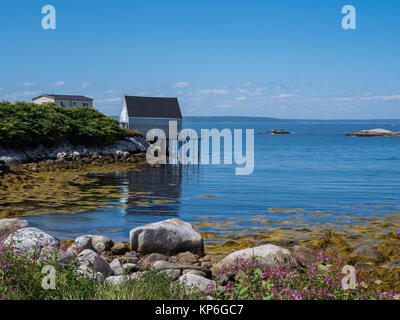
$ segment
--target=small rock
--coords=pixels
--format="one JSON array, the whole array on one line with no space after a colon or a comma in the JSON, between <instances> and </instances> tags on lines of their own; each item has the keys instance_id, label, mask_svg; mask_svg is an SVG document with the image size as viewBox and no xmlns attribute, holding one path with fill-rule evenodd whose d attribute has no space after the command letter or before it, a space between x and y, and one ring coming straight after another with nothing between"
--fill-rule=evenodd
<instances>
[{"instance_id":1,"label":"small rock","mask_svg":"<svg viewBox=\"0 0 400 320\"><path fill-rule=\"evenodd\" d=\"M181 275L181 271L178 269L168 269L160 271L160 273L165 273L170 277L172 281L174 281L178 280Z\"/></svg>"},{"instance_id":2,"label":"small rock","mask_svg":"<svg viewBox=\"0 0 400 320\"><path fill-rule=\"evenodd\" d=\"M319 269L327 272L331 272L334 271L334 266L330 264L326 265L320 264L318 266Z\"/></svg>"},{"instance_id":3,"label":"small rock","mask_svg":"<svg viewBox=\"0 0 400 320\"><path fill-rule=\"evenodd\" d=\"M210 263L215 264L219 262L227 256L225 255L207 255L200 259L203 262L212 262Z\"/></svg>"},{"instance_id":4,"label":"small rock","mask_svg":"<svg viewBox=\"0 0 400 320\"><path fill-rule=\"evenodd\" d=\"M190 269L185 269L183 272L183 274L192 274L197 275L203 277L207 277L206 273L198 270Z\"/></svg>"},{"instance_id":5,"label":"small rock","mask_svg":"<svg viewBox=\"0 0 400 320\"><path fill-rule=\"evenodd\" d=\"M131 273L135 272L139 270L139 268L137 264L129 263L125 263L127 264L123 264L122 267L126 272Z\"/></svg>"},{"instance_id":6,"label":"small rock","mask_svg":"<svg viewBox=\"0 0 400 320\"><path fill-rule=\"evenodd\" d=\"M182 275L179 279L180 282L188 287L193 287L197 288L202 291L211 290L215 288L216 288L216 282L195 274L184 274L186 275Z\"/></svg>"},{"instance_id":7,"label":"small rock","mask_svg":"<svg viewBox=\"0 0 400 320\"><path fill-rule=\"evenodd\" d=\"M356 270L368 272L372 271L375 267L375 264L372 262L357 262L354 266Z\"/></svg>"},{"instance_id":8,"label":"small rock","mask_svg":"<svg viewBox=\"0 0 400 320\"><path fill-rule=\"evenodd\" d=\"M160 271L170 269L180 269L180 268L177 264L166 261L156 261L153 265L153 266L156 271Z\"/></svg>"},{"instance_id":9,"label":"small rock","mask_svg":"<svg viewBox=\"0 0 400 320\"><path fill-rule=\"evenodd\" d=\"M136 264L140 261L139 260L137 257L127 256L126 255L118 258L123 266L123 264L125 264L129 263Z\"/></svg>"},{"instance_id":10,"label":"small rock","mask_svg":"<svg viewBox=\"0 0 400 320\"><path fill-rule=\"evenodd\" d=\"M92 240L92 244L94 248L99 254L106 251L110 251L114 244L112 240L109 238L104 236L96 235L88 235Z\"/></svg>"},{"instance_id":11,"label":"small rock","mask_svg":"<svg viewBox=\"0 0 400 320\"><path fill-rule=\"evenodd\" d=\"M210 262L209 262L205 261L207 262L203 262L202 261L201 266L205 268L209 268L213 267L214 263Z\"/></svg>"},{"instance_id":12,"label":"small rock","mask_svg":"<svg viewBox=\"0 0 400 320\"><path fill-rule=\"evenodd\" d=\"M22 228L27 228L29 223L25 220L13 219L1 219L0 222L0 238L4 238L8 236L9 234L14 232Z\"/></svg>"},{"instance_id":13,"label":"small rock","mask_svg":"<svg viewBox=\"0 0 400 320\"><path fill-rule=\"evenodd\" d=\"M115 275L123 275L124 273L124 269L119 260L118 259L114 259L110 264L110 266L113 271Z\"/></svg>"},{"instance_id":14,"label":"small rock","mask_svg":"<svg viewBox=\"0 0 400 320\"><path fill-rule=\"evenodd\" d=\"M199 260L199 256L194 254L190 252L186 252L182 253L177 254L179 255L174 256L169 259L170 262L176 262L184 264L194 264L198 262Z\"/></svg>"},{"instance_id":15,"label":"small rock","mask_svg":"<svg viewBox=\"0 0 400 320\"><path fill-rule=\"evenodd\" d=\"M376 248L370 247L366 245L362 245L358 247L352 252L353 255L363 257L369 259L378 259L382 257L382 255Z\"/></svg>"},{"instance_id":16,"label":"small rock","mask_svg":"<svg viewBox=\"0 0 400 320\"><path fill-rule=\"evenodd\" d=\"M400 268L400 259L396 259L398 260L394 260L382 266L385 268L391 269L395 269Z\"/></svg>"},{"instance_id":17,"label":"small rock","mask_svg":"<svg viewBox=\"0 0 400 320\"><path fill-rule=\"evenodd\" d=\"M128 252L130 251L129 246L126 244L122 242L116 242L111 249L111 252L115 255L123 255Z\"/></svg>"},{"instance_id":18,"label":"small rock","mask_svg":"<svg viewBox=\"0 0 400 320\"><path fill-rule=\"evenodd\" d=\"M153 253L148 255L143 259L143 261L145 264L149 264L151 265L158 261L168 261L168 257L165 255L157 253Z\"/></svg>"},{"instance_id":19,"label":"small rock","mask_svg":"<svg viewBox=\"0 0 400 320\"><path fill-rule=\"evenodd\" d=\"M131 281L137 279L137 277L133 275L125 276L127 275L118 275L116 276L110 276L105 279L105 282L112 285L120 285L129 281Z\"/></svg>"},{"instance_id":20,"label":"small rock","mask_svg":"<svg viewBox=\"0 0 400 320\"><path fill-rule=\"evenodd\" d=\"M316 261L317 260L318 252L309 248L301 246L302 245L295 245L292 249L292 253L298 262L302 263L309 264Z\"/></svg>"},{"instance_id":21,"label":"small rock","mask_svg":"<svg viewBox=\"0 0 400 320\"><path fill-rule=\"evenodd\" d=\"M85 267L89 269L93 269L95 272L99 272L103 274L109 275L113 275L113 271L110 266L108 262L107 262L98 254L94 251L89 249L85 249L78 255L77 259L80 263L82 267Z\"/></svg>"}]
</instances>

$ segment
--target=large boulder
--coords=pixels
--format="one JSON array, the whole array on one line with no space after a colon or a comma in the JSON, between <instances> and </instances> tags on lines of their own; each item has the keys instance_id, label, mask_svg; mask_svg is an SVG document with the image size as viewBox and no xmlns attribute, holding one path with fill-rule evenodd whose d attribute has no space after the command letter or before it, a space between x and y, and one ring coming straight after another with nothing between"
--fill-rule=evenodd
<instances>
[{"instance_id":1,"label":"large boulder","mask_svg":"<svg viewBox=\"0 0 400 320\"><path fill-rule=\"evenodd\" d=\"M89 249L85 249L78 255L77 259L79 262L82 269L90 269L97 273L97 272L108 275L112 275L113 271L110 266L108 262L104 260L101 256L94 251Z\"/></svg>"},{"instance_id":2,"label":"large boulder","mask_svg":"<svg viewBox=\"0 0 400 320\"><path fill-rule=\"evenodd\" d=\"M159 253L171 256L179 253L188 251L201 256L204 256L204 247L203 240L199 233L195 231L191 225L178 219L170 219L168 220L154 223L133 229L130 233L130 239L131 249L142 254Z\"/></svg>"},{"instance_id":3,"label":"large boulder","mask_svg":"<svg viewBox=\"0 0 400 320\"><path fill-rule=\"evenodd\" d=\"M16 250L22 252L32 253L34 252L40 254L42 248L47 247L59 247L59 244L57 240L40 229L28 227L20 229L9 235L5 241L6 245L10 246Z\"/></svg>"},{"instance_id":4,"label":"large boulder","mask_svg":"<svg viewBox=\"0 0 400 320\"><path fill-rule=\"evenodd\" d=\"M0 238L4 238L8 236L9 234L14 232L22 228L24 228L28 227L28 223L26 220L12 219L1 219L0 222Z\"/></svg>"},{"instance_id":5,"label":"large boulder","mask_svg":"<svg viewBox=\"0 0 400 320\"><path fill-rule=\"evenodd\" d=\"M295 257L286 249L270 244L264 245L252 248L236 251L232 253L227 256L214 266L212 271L214 276L218 276L220 271L224 270L228 274L234 273L232 267L237 267L239 262L253 260L253 259L257 262L257 266L261 268L269 268L277 266L285 266L294 265L297 263Z\"/></svg>"}]
</instances>

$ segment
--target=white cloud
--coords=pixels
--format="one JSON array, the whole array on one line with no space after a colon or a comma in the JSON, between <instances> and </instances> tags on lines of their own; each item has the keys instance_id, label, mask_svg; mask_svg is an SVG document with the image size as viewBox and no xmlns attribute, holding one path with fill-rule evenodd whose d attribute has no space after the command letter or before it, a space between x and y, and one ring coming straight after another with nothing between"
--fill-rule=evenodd
<instances>
[{"instance_id":1,"label":"white cloud","mask_svg":"<svg viewBox=\"0 0 400 320\"><path fill-rule=\"evenodd\" d=\"M180 82L175 83L171 86L174 88L184 88L188 86L190 84L187 82L182 81Z\"/></svg>"},{"instance_id":2,"label":"white cloud","mask_svg":"<svg viewBox=\"0 0 400 320\"><path fill-rule=\"evenodd\" d=\"M204 89L202 90L197 91L199 92L197 93L206 95L211 93L216 94L218 94L225 95L229 93L229 90L225 89Z\"/></svg>"},{"instance_id":3,"label":"white cloud","mask_svg":"<svg viewBox=\"0 0 400 320\"><path fill-rule=\"evenodd\" d=\"M42 92L38 91L24 91L26 92L18 93L8 94L3 97L11 99L26 98L26 97L33 98L35 96L40 94Z\"/></svg>"},{"instance_id":4,"label":"white cloud","mask_svg":"<svg viewBox=\"0 0 400 320\"><path fill-rule=\"evenodd\" d=\"M15 85L18 87L23 86L23 87L30 86L35 86L36 84L36 82L19 82Z\"/></svg>"},{"instance_id":5,"label":"white cloud","mask_svg":"<svg viewBox=\"0 0 400 320\"><path fill-rule=\"evenodd\" d=\"M116 98L101 99L96 101L96 102L101 103L114 103L122 101L122 98L118 97L114 97Z\"/></svg>"},{"instance_id":6,"label":"white cloud","mask_svg":"<svg viewBox=\"0 0 400 320\"><path fill-rule=\"evenodd\" d=\"M385 95L387 96L383 95L385 96L379 96L361 97L360 100L372 101L371 100L388 101L400 101L400 95L389 95L391 96Z\"/></svg>"},{"instance_id":7,"label":"white cloud","mask_svg":"<svg viewBox=\"0 0 400 320\"><path fill-rule=\"evenodd\" d=\"M85 82L83 83L82 84L82 88L86 88L90 86L92 84L89 82Z\"/></svg>"},{"instance_id":8,"label":"white cloud","mask_svg":"<svg viewBox=\"0 0 400 320\"><path fill-rule=\"evenodd\" d=\"M278 96L271 96L271 98L276 98L283 99L297 96L298 95L290 94L282 94Z\"/></svg>"},{"instance_id":9,"label":"white cloud","mask_svg":"<svg viewBox=\"0 0 400 320\"><path fill-rule=\"evenodd\" d=\"M59 81L55 83L52 85L55 87L57 87L65 85L65 81Z\"/></svg>"},{"instance_id":10,"label":"white cloud","mask_svg":"<svg viewBox=\"0 0 400 320\"><path fill-rule=\"evenodd\" d=\"M119 92L119 90L106 90L105 93L108 94L114 94Z\"/></svg>"},{"instance_id":11,"label":"white cloud","mask_svg":"<svg viewBox=\"0 0 400 320\"><path fill-rule=\"evenodd\" d=\"M237 97L236 100L239 101L243 101L247 100L247 97L243 96L239 97Z\"/></svg>"}]
</instances>

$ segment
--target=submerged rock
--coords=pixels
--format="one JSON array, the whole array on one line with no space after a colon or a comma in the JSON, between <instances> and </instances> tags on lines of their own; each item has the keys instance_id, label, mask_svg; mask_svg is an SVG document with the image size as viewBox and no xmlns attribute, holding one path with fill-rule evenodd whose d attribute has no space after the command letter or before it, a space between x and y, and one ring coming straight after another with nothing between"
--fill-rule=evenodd
<instances>
[{"instance_id":1,"label":"submerged rock","mask_svg":"<svg viewBox=\"0 0 400 320\"><path fill-rule=\"evenodd\" d=\"M188 251L198 255L204 256L204 247L203 240L199 233L195 231L191 225L178 219L170 219L168 220L150 224L130 230L130 241L131 249L142 254L159 253L171 256L179 253Z\"/></svg>"},{"instance_id":2,"label":"submerged rock","mask_svg":"<svg viewBox=\"0 0 400 320\"><path fill-rule=\"evenodd\" d=\"M12 219L1 219L0 222L0 238L4 238L8 236L9 234L14 232L22 228L26 228L29 224L26 220Z\"/></svg>"},{"instance_id":3,"label":"submerged rock","mask_svg":"<svg viewBox=\"0 0 400 320\"><path fill-rule=\"evenodd\" d=\"M400 268L400 259L396 259L398 260L394 260L382 266L385 268L391 269L395 269Z\"/></svg>"},{"instance_id":4,"label":"submerged rock","mask_svg":"<svg viewBox=\"0 0 400 320\"><path fill-rule=\"evenodd\" d=\"M363 130L346 134L346 136L350 136L367 137L386 136L400 136L400 132L394 132L384 129L372 129L370 130Z\"/></svg>"},{"instance_id":5,"label":"submerged rock","mask_svg":"<svg viewBox=\"0 0 400 320\"><path fill-rule=\"evenodd\" d=\"M358 247L352 252L353 255L362 257L368 259L379 259L383 256L382 255L376 248L370 247L366 245L362 245Z\"/></svg>"},{"instance_id":6,"label":"submerged rock","mask_svg":"<svg viewBox=\"0 0 400 320\"><path fill-rule=\"evenodd\" d=\"M276 129L274 130L272 130L268 131L268 134L290 134L290 132L284 130Z\"/></svg>"}]
</instances>

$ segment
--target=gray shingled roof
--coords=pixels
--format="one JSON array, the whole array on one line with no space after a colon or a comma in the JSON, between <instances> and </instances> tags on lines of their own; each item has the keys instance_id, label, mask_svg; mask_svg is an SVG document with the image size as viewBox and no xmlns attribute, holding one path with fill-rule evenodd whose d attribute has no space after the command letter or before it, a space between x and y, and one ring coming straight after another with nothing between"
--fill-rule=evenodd
<instances>
[{"instance_id":1,"label":"gray shingled roof","mask_svg":"<svg viewBox=\"0 0 400 320\"><path fill-rule=\"evenodd\" d=\"M77 95L62 95L48 94L44 94L42 95L41 95L32 99L33 100L34 100L43 96L60 100L80 100L80 101L84 100L89 101L93 101L93 99L85 96Z\"/></svg>"},{"instance_id":2,"label":"gray shingled roof","mask_svg":"<svg viewBox=\"0 0 400 320\"><path fill-rule=\"evenodd\" d=\"M144 97L130 96L125 96L125 99L129 117L142 117L165 118L182 118L182 116L178 100L177 98Z\"/></svg>"}]
</instances>

